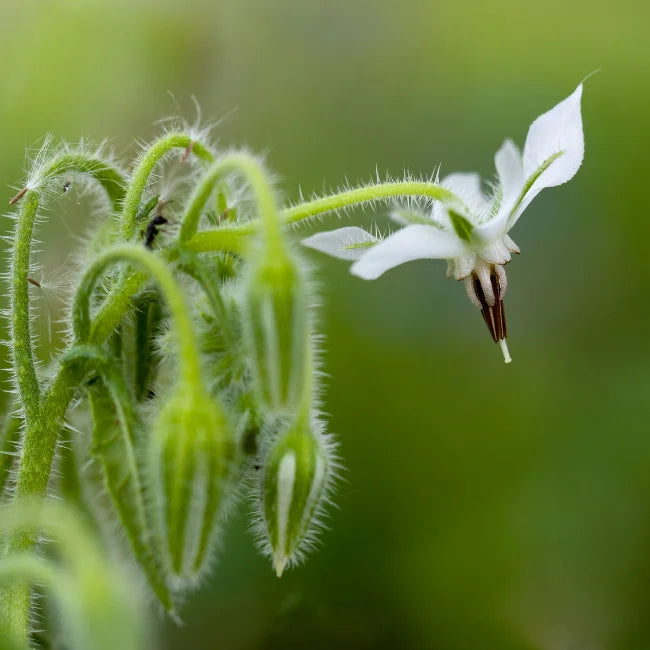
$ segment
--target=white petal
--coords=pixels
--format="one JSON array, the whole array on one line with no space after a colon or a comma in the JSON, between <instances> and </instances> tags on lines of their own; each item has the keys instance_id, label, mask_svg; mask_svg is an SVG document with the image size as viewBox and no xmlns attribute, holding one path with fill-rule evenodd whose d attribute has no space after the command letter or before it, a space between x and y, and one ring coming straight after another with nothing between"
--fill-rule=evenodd
<instances>
[{"instance_id":1,"label":"white petal","mask_svg":"<svg viewBox=\"0 0 650 650\"><path fill-rule=\"evenodd\" d=\"M488 210L488 202L481 188L481 180L479 175L475 173L452 173L441 180L440 185L449 190L459 197L467 209L465 215L475 223L480 216ZM441 202L438 201L434 203L432 216L435 221L451 229L451 225L446 210L446 206Z\"/></svg>"},{"instance_id":2,"label":"white petal","mask_svg":"<svg viewBox=\"0 0 650 650\"><path fill-rule=\"evenodd\" d=\"M531 184L521 202L517 207L509 222L510 228L536 195L544 188L560 185L570 180L581 166L584 155L584 139L581 112L582 83L572 94L549 111L540 116L531 124L525 144L523 158L525 182Z\"/></svg>"},{"instance_id":3,"label":"white petal","mask_svg":"<svg viewBox=\"0 0 650 650\"><path fill-rule=\"evenodd\" d=\"M507 206L507 211L510 212L521 194L524 184L524 173L522 157L517 147L512 140L507 139L495 155L495 165L502 193L502 207Z\"/></svg>"},{"instance_id":4,"label":"white petal","mask_svg":"<svg viewBox=\"0 0 650 650\"><path fill-rule=\"evenodd\" d=\"M507 232L508 228L510 211L504 203L497 215L489 221L474 228L472 232L472 237L474 241L482 244L482 247L486 247L498 240L503 238Z\"/></svg>"},{"instance_id":5,"label":"white petal","mask_svg":"<svg viewBox=\"0 0 650 650\"><path fill-rule=\"evenodd\" d=\"M420 259L446 259L459 257L467 252L465 245L455 234L431 226L415 224L405 227L371 248L350 268L353 274L367 280L375 279L388 270L409 261Z\"/></svg>"},{"instance_id":6,"label":"white petal","mask_svg":"<svg viewBox=\"0 0 650 650\"><path fill-rule=\"evenodd\" d=\"M379 241L377 238L359 227L344 227L336 230L321 232L315 234L301 241L303 245L338 258L346 260L358 260L368 251L372 244Z\"/></svg>"}]
</instances>

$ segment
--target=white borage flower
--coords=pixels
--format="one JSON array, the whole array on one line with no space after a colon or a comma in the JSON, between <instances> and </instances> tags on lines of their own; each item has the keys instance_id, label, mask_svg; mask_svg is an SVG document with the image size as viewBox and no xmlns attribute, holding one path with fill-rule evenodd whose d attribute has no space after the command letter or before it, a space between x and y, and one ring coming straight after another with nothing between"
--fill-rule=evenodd
<instances>
[{"instance_id":1,"label":"white borage flower","mask_svg":"<svg viewBox=\"0 0 650 650\"><path fill-rule=\"evenodd\" d=\"M346 227L332 231L318 233L302 241L304 245L342 259L355 260L350 272L364 279L375 279L391 268L416 259L448 259L448 276L463 281L470 300L480 309L494 341L500 343L506 363L511 362L505 338L507 334L503 303L507 282L504 266L519 249L508 234L530 202L542 189L563 184L573 177L581 165L584 154L584 140L580 107L582 88L581 83L573 93L550 110L537 118L530 126L522 155L514 143L508 139L496 153L495 160L498 182L490 199L483 194L479 174L469 173L450 174L440 184L457 196L457 201L445 203L435 202L431 215L424 224L422 218L405 211L394 213L391 217L404 227L382 240L357 227Z\"/></svg>"}]
</instances>

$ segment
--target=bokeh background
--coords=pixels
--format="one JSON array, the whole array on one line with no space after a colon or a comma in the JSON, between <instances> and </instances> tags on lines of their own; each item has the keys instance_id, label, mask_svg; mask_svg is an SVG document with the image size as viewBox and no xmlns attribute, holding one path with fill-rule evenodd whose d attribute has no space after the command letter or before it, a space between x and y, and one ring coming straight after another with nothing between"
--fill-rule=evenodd
<instances>
[{"instance_id":1,"label":"bokeh background","mask_svg":"<svg viewBox=\"0 0 650 650\"><path fill-rule=\"evenodd\" d=\"M650 285L648 179L650 172L650 5L644 0L523 2L519 0L208 0L0 1L0 185L8 199L23 179L24 152L48 132L68 140L108 138L120 154L134 154L136 140L154 136L157 119L178 112L193 120L195 95L207 121L223 118L216 132L221 145L246 145L263 152L280 177L285 199L339 184L386 172L473 170L493 176L493 154L507 135L522 145L530 121L570 93L584 76L600 67L584 88L585 163L573 182L538 196L512 234L524 253L510 264L507 302L513 363L507 367L459 284L445 279L443 262L410 263L369 284L348 275L346 264L313 254L322 288L328 381L325 401L346 468L322 547L305 566L277 580L267 562L255 553L243 512L231 522L214 576L184 605L184 627L158 622L160 649L379 648L629 650L650 648L650 362L648 293ZM75 236L85 230L79 215L54 212L42 232L45 273L59 274Z\"/></svg>"}]
</instances>

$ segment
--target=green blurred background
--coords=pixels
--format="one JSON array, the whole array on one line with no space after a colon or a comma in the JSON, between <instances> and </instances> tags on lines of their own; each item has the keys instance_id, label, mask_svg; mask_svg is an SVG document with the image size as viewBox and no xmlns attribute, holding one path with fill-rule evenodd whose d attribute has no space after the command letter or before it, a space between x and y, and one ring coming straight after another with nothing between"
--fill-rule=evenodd
<instances>
[{"instance_id":1,"label":"green blurred background","mask_svg":"<svg viewBox=\"0 0 650 650\"><path fill-rule=\"evenodd\" d=\"M583 105L587 157L571 184L542 193L512 233L524 253L510 264L507 306L513 364L506 366L459 283L445 280L443 262L410 263L369 284L348 275L346 264L313 254L322 288L329 379L325 401L346 468L322 547L303 567L277 581L268 563L256 554L243 512L232 520L213 576L184 606L184 627L159 623L161 649L383 648L486 649L641 649L650 647L650 357L648 315L650 217L647 212L650 117L650 5L644 0L523 2L519 0L364 0L94 1L0 1L0 183L8 199L23 179L24 152L47 132L69 140L108 138L120 154L134 154L134 140L152 137L157 119L179 111L193 119L195 95L207 120L224 118L216 132L221 145L245 145L267 153L287 199L332 185L406 168L426 175L442 161L442 172L473 170L493 176L493 154L507 135L522 145L529 122L570 93L586 74L601 68L586 84ZM53 213L43 232L45 275L59 272L83 223L73 215Z\"/></svg>"}]
</instances>

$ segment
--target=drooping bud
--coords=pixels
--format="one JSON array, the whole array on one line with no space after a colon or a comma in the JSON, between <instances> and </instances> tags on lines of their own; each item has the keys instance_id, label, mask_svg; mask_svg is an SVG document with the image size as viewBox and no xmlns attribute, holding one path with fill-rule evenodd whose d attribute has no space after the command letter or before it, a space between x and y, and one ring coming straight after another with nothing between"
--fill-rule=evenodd
<instances>
[{"instance_id":1,"label":"drooping bud","mask_svg":"<svg viewBox=\"0 0 650 650\"><path fill-rule=\"evenodd\" d=\"M305 285L300 268L290 256L284 255L279 259L264 258L259 262L252 261L246 296L247 317L246 322L257 396L261 406L274 411L294 411L301 399L309 346L308 329L308 315L305 296Z\"/></svg>"},{"instance_id":2,"label":"drooping bud","mask_svg":"<svg viewBox=\"0 0 650 650\"><path fill-rule=\"evenodd\" d=\"M318 519L332 474L331 447L326 437L313 431L307 424L295 424L274 443L264 462L264 473L262 481L262 503L264 528L276 575L281 576L286 566L300 559L305 548L311 544L319 526Z\"/></svg>"},{"instance_id":3,"label":"drooping bud","mask_svg":"<svg viewBox=\"0 0 650 650\"><path fill-rule=\"evenodd\" d=\"M219 516L227 487L234 447L225 416L216 402L203 392L182 385L163 408L158 418L152 438L150 460L153 498L156 504L162 559L173 580L181 586L195 581L209 560Z\"/></svg>"}]
</instances>

